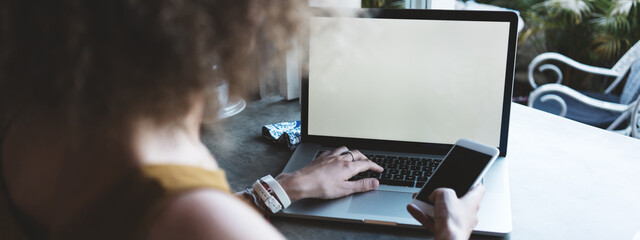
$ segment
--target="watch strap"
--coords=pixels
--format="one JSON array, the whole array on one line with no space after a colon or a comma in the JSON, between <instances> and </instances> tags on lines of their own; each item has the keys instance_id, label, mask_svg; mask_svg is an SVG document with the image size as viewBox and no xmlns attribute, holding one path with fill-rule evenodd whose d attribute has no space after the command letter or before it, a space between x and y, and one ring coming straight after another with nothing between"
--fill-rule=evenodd
<instances>
[{"instance_id":1,"label":"watch strap","mask_svg":"<svg viewBox=\"0 0 640 240\"><path fill-rule=\"evenodd\" d=\"M271 188L276 195L278 200L280 200L284 210L285 209L291 205L291 201L288 195L282 187L271 175L268 175L263 177L262 176L261 180L271 187Z\"/></svg>"},{"instance_id":2,"label":"watch strap","mask_svg":"<svg viewBox=\"0 0 640 240\"><path fill-rule=\"evenodd\" d=\"M260 182L260 180L258 180L252 185L252 189L253 187L255 193L259 196L272 213L276 213L282 210L282 206L278 200L276 200L274 196L273 196L264 188Z\"/></svg>"}]
</instances>

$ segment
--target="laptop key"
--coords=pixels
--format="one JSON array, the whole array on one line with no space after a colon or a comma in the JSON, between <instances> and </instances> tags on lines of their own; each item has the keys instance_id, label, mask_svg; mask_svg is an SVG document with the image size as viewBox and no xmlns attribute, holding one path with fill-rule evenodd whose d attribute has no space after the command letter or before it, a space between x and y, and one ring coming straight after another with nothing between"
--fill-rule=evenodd
<instances>
[{"instance_id":1,"label":"laptop key","mask_svg":"<svg viewBox=\"0 0 640 240\"><path fill-rule=\"evenodd\" d=\"M404 176L402 175L394 175L393 180L404 180Z\"/></svg>"},{"instance_id":2,"label":"laptop key","mask_svg":"<svg viewBox=\"0 0 640 240\"><path fill-rule=\"evenodd\" d=\"M420 166L425 166L430 165L433 161L432 159L426 158L421 158L418 164Z\"/></svg>"},{"instance_id":3,"label":"laptop key","mask_svg":"<svg viewBox=\"0 0 640 240\"><path fill-rule=\"evenodd\" d=\"M411 158L407 163L407 165L412 166L417 166L418 162L418 159L416 158Z\"/></svg>"}]
</instances>

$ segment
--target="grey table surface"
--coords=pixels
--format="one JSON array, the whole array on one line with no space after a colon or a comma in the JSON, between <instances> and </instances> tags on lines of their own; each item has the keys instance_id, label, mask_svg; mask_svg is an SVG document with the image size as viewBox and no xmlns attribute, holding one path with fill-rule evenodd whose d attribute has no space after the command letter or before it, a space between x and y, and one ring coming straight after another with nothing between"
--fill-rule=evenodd
<instances>
[{"instance_id":1,"label":"grey table surface","mask_svg":"<svg viewBox=\"0 0 640 240\"><path fill-rule=\"evenodd\" d=\"M503 238L518 239L632 239L640 231L640 140L623 136L512 103L512 108L507 157L509 168L513 224L513 232ZM300 106L297 100L287 101L274 97L248 103L247 108L241 113L202 130L202 139L216 158L221 168L225 169L231 188L237 191L246 188L257 179L267 174L276 175L281 172L292 153L284 147L268 141L261 136L261 127L266 124L300 119ZM432 238L431 234L424 230L399 228L383 226L278 217L271 217L271 223L290 239L419 239ZM495 237L473 235L471 239L495 239Z\"/></svg>"}]
</instances>

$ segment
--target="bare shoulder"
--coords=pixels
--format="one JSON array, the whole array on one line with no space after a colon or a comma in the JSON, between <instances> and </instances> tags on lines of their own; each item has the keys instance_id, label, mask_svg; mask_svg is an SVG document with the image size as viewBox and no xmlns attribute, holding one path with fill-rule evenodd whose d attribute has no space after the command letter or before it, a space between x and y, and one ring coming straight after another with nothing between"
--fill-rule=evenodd
<instances>
[{"instance_id":1,"label":"bare shoulder","mask_svg":"<svg viewBox=\"0 0 640 240\"><path fill-rule=\"evenodd\" d=\"M284 238L277 230L264 220L261 215L232 195L214 190L197 190L180 195L170 202L161 212L158 218L153 221L149 231L149 239L280 239Z\"/></svg>"}]
</instances>

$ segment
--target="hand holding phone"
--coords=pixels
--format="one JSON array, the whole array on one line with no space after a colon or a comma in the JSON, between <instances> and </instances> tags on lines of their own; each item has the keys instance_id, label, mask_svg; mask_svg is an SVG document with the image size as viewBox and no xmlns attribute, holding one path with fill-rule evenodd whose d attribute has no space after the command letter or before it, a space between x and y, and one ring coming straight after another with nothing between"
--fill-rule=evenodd
<instances>
[{"instance_id":1,"label":"hand holding phone","mask_svg":"<svg viewBox=\"0 0 640 240\"><path fill-rule=\"evenodd\" d=\"M470 189L462 198L458 198L453 190L448 188L436 189L430 198L434 203L435 207L434 216L428 216L414 204L407 205L407 209L411 215L423 225L427 229L433 233L436 238L445 239L451 238L460 239L468 239L478 222L478 210L484 194L484 189L481 183Z\"/></svg>"},{"instance_id":2,"label":"hand holding phone","mask_svg":"<svg viewBox=\"0 0 640 240\"><path fill-rule=\"evenodd\" d=\"M433 207L433 203L429 200L429 196L438 188L450 188L454 190L458 198L463 196L474 186L479 183L484 175L488 170L498 156L499 152L497 148L493 147L469 140L463 139L459 139L453 147L445 157L443 161L413 200L411 203L416 206L427 215L432 217L434 216Z\"/></svg>"}]
</instances>

